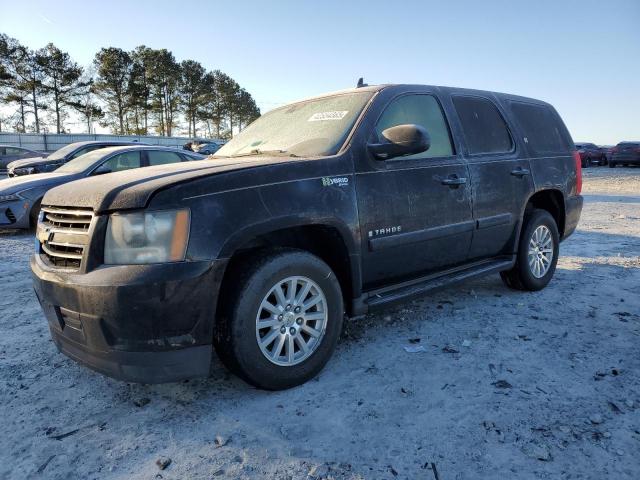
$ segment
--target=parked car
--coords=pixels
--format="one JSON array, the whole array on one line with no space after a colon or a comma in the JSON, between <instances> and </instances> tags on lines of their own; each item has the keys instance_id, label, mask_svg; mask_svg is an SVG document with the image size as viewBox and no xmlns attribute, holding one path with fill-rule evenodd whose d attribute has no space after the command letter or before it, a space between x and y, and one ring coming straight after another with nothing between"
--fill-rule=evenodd
<instances>
[{"instance_id":1,"label":"parked car","mask_svg":"<svg viewBox=\"0 0 640 480\"><path fill-rule=\"evenodd\" d=\"M305 100L268 112L238 134L207 161L113 174L103 178L89 178L50 190L43 200L43 217L37 228L37 250L30 262L37 294L48 320L53 340L62 353L98 371L123 380L148 383L174 381L208 374L214 347L225 365L248 382L262 389L282 389L301 384L316 375L331 357L341 331L344 313L352 318L464 279L500 272L508 287L535 291L546 287L555 272L560 242L574 232L582 209L580 157L562 120L550 104L522 97L467 89L410 85L365 86Z\"/></svg>"},{"instance_id":2,"label":"parked car","mask_svg":"<svg viewBox=\"0 0 640 480\"><path fill-rule=\"evenodd\" d=\"M141 145L137 142L117 141L87 141L81 142L71 143L44 157L23 159L12 162L7 166L9 177L40 173L51 172L68 162L78 157L94 150L108 147L124 145Z\"/></svg>"},{"instance_id":3,"label":"parked car","mask_svg":"<svg viewBox=\"0 0 640 480\"><path fill-rule=\"evenodd\" d=\"M22 176L0 180L0 228L27 228L35 226L43 196L50 189L82 178L95 176L118 171L161 164L203 159L204 156L191 152L178 151L169 148L152 146L130 145L104 148L87 153L68 162L54 172Z\"/></svg>"},{"instance_id":4,"label":"parked car","mask_svg":"<svg viewBox=\"0 0 640 480\"><path fill-rule=\"evenodd\" d=\"M17 147L10 145L0 145L0 174L7 174L7 165L12 161L25 158L39 157L41 158L47 154L21 147Z\"/></svg>"},{"instance_id":5,"label":"parked car","mask_svg":"<svg viewBox=\"0 0 640 480\"><path fill-rule=\"evenodd\" d=\"M216 153L222 146L223 145L215 142L210 142L208 143L201 144L197 147L196 151L201 154L206 155L211 155Z\"/></svg>"},{"instance_id":6,"label":"parked car","mask_svg":"<svg viewBox=\"0 0 640 480\"><path fill-rule=\"evenodd\" d=\"M619 142L612 150L612 156L609 165L612 168L618 165L628 166L633 165L640 165L640 142L636 141Z\"/></svg>"},{"instance_id":7,"label":"parked car","mask_svg":"<svg viewBox=\"0 0 640 480\"><path fill-rule=\"evenodd\" d=\"M601 148L594 144L590 143L581 142L574 144L580 156L582 168L587 168L593 165L602 165L606 164L606 154Z\"/></svg>"},{"instance_id":8,"label":"parked car","mask_svg":"<svg viewBox=\"0 0 640 480\"><path fill-rule=\"evenodd\" d=\"M608 165L613 153L614 146L610 145L601 145L599 147L602 153L603 165Z\"/></svg>"}]
</instances>

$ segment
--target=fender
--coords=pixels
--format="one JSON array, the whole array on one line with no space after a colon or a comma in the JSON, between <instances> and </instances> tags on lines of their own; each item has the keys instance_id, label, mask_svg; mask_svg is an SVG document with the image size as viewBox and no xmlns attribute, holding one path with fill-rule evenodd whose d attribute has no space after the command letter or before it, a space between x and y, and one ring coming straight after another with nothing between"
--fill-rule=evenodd
<instances>
[{"instance_id":1,"label":"fender","mask_svg":"<svg viewBox=\"0 0 640 480\"><path fill-rule=\"evenodd\" d=\"M358 297L362 291L361 258L358 243L353 232L346 223L335 217L326 217L304 218L294 215L273 217L263 222L253 224L235 232L225 240L219 253L218 260L229 260L235 252L248 245L256 238L269 234L290 229L302 227L326 227L334 229L338 234L346 249L349 265L348 265L351 282L351 296Z\"/></svg>"}]
</instances>

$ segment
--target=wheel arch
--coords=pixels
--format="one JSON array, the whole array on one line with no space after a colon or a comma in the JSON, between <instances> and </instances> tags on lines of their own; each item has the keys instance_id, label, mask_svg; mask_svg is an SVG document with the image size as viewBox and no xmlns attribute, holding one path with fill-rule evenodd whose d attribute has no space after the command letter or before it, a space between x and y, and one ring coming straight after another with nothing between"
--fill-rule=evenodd
<instances>
[{"instance_id":1,"label":"wheel arch","mask_svg":"<svg viewBox=\"0 0 640 480\"><path fill-rule=\"evenodd\" d=\"M244 261L250 261L252 256L269 249L292 248L306 251L320 258L331 267L340 284L346 310L350 310L353 298L360 295L361 287L360 262L353 237L347 225L331 219L316 219L312 221L303 221L298 217L289 217L254 225L236 233L224 243L220 251L220 257L229 259L222 279L221 288L225 287L225 283L232 275L233 271L241 266Z\"/></svg>"},{"instance_id":2,"label":"wheel arch","mask_svg":"<svg viewBox=\"0 0 640 480\"><path fill-rule=\"evenodd\" d=\"M556 222L561 240L564 236L566 217L564 195L559 189L544 189L536 192L529 197L525 205L524 213L524 217L534 209L540 209L548 211L553 217Z\"/></svg>"}]
</instances>

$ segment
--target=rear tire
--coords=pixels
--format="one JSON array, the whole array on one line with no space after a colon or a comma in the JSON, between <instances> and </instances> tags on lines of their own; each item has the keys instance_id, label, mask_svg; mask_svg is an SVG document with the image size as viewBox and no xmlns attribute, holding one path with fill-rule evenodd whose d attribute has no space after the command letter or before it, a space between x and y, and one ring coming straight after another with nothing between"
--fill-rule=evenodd
<instances>
[{"instance_id":1,"label":"rear tire","mask_svg":"<svg viewBox=\"0 0 640 480\"><path fill-rule=\"evenodd\" d=\"M501 273L501 278L508 287L519 290L536 291L543 289L549 283L555 271L559 252L559 235L556 223L551 214L545 210L535 209L525 219L519 242L516 263L512 269Z\"/></svg>"},{"instance_id":2,"label":"rear tire","mask_svg":"<svg viewBox=\"0 0 640 480\"><path fill-rule=\"evenodd\" d=\"M616 164L614 162L610 161L609 164L609 168L615 168Z\"/></svg>"},{"instance_id":3,"label":"rear tire","mask_svg":"<svg viewBox=\"0 0 640 480\"><path fill-rule=\"evenodd\" d=\"M228 368L249 383L259 388L270 390L286 389L302 384L317 375L331 357L341 332L344 312L342 294L338 280L328 265L319 258L305 251L289 249L262 252L231 272L225 283L221 305L214 336L214 345L221 360Z\"/></svg>"}]
</instances>

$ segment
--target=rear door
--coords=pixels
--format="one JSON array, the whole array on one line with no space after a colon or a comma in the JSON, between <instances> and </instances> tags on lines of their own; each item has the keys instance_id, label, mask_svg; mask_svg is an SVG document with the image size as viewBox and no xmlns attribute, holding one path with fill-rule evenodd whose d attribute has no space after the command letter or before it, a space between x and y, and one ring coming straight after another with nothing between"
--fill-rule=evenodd
<instances>
[{"instance_id":1,"label":"rear door","mask_svg":"<svg viewBox=\"0 0 640 480\"><path fill-rule=\"evenodd\" d=\"M473 227L467 167L463 159L454 151L448 122L436 96L429 94L412 93L399 95L390 101L377 121L371 135L371 142L380 142L380 133L387 128L403 124L422 125L430 134L431 146L426 152L385 160L368 159L375 169L356 173L356 184L360 222L362 231L363 279L365 289L436 271L464 262L470 245Z\"/></svg>"},{"instance_id":2,"label":"rear door","mask_svg":"<svg viewBox=\"0 0 640 480\"><path fill-rule=\"evenodd\" d=\"M510 129L496 103L490 97L463 95L453 95L452 100L459 118L466 146L465 154L469 168L473 201L473 215L476 222L476 226L469 254L469 260L478 260L492 257L509 252L518 227L524 203L534 190L529 161L523 153L519 152Z\"/></svg>"}]
</instances>

